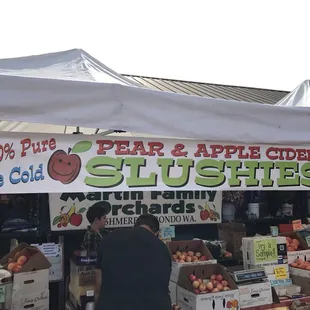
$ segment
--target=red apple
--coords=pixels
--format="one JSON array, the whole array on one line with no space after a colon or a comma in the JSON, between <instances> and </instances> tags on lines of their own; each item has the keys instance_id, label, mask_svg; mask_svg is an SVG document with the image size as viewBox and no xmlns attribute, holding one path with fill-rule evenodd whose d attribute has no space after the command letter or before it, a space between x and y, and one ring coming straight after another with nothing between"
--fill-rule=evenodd
<instances>
[{"instance_id":1,"label":"red apple","mask_svg":"<svg viewBox=\"0 0 310 310\"><path fill-rule=\"evenodd\" d=\"M216 276L216 280L220 282L223 280L223 276L219 274L219 275Z\"/></svg>"},{"instance_id":2,"label":"red apple","mask_svg":"<svg viewBox=\"0 0 310 310\"><path fill-rule=\"evenodd\" d=\"M25 264L27 261L27 257L24 255L23 255L19 257L17 261L17 264L21 265L21 266Z\"/></svg>"},{"instance_id":3,"label":"red apple","mask_svg":"<svg viewBox=\"0 0 310 310\"><path fill-rule=\"evenodd\" d=\"M212 282L208 282L206 285L206 288L210 291L212 291L214 287Z\"/></svg>"},{"instance_id":4,"label":"red apple","mask_svg":"<svg viewBox=\"0 0 310 310\"><path fill-rule=\"evenodd\" d=\"M192 257L188 256L187 256L185 260L187 262L191 262L192 261Z\"/></svg>"},{"instance_id":5,"label":"red apple","mask_svg":"<svg viewBox=\"0 0 310 310\"><path fill-rule=\"evenodd\" d=\"M49 175L51 179L58 181L64 184L68 184L73 182L78 176L80 172L81 166L81 160L79 156L75 154L68 154L62 150L56 150L51 156L48 162L47 169Z\"/></svg>"},{"instance_id":6,"label":"red apple","mask_svg":"<svg viewBox=\"0 0 310 310\"><path fill-rule=\"evenodd\" d=\"M188 256L193 257L194 256L194 252L192 251L188 251L187 254Z\"/></svg>"},{"instance_id":7,"label":"red apple","mask_svg":"<svg viewBox=\"0 0 310 310\"><path fill-rule=\"evenodd\" d=\"M190 274L192 275L188 275L190 276L188 277L191 282L195 281L196 280L196 276L194 274Z\"/></svg>"},{"instance_id":8,"label":"red apple","mask_svg":"<svg viewBox=\"0 0 310 310\"><path fill-rule=\"evenodd\" d=\"M200 260L195 256L193 256L192 259L193 262Z\"/></svg>"},{"instance_id":9,"label":"red apple","mask_svg":"<svg viewBox=\"0 0 310 310\"><path fill-rule=\"evenodd\" d=\"M227 258L231 258L232 257L232 253L228 252L225 252L224 256Z\"/></svg>"},{"instance_id":10,"label":"red apple","mask_svg":"<svg viewBox=\"0 0 310 310\"><path fill-rule=\"evenodd\" d=\"M83 218L81 214L73 213L70 217L70 224L77 227L80 226L83 220Z\"/></svg>"},{"instance_id":11,"label":"red apple","mask_svg":"<svg viewBox=\"0 0 310 310\"><path fill-rule=\"evenodd\" d=\"M195 255L198 259L203 255L199 252L196 252Z\"/></svg>"},{"instance_id":12,"label":"red apple","mask_svg":"<svg viewBox=\"0 0 310 310\"><path fill-rule=\"evenodd\" d=\"M200 283L196 280L192 282L193 287L197 289L198 289L198 288L200 285Z\"/></svg>"},{"instance_id":13,"label":"red apple","mask_svg":"<svg viewBox=\"0 0 310 310\"><path fill-rule=\"evenodd\" d=\"M185 263L185 260L180 259L178 262L179 263Z\"/></svg>"},{"instance_id":14,"label":"red apple","mask_svg":"<svg viewBox=\"0 0 310 310\"><path fill-rule=\"evenodd\" d=\"M184 260L185 262L186 257L186 255L185 257L182 253L180 256L179 254L179 259L182 260Z\"/></svg>"},{"instance_id":15,"label":"red apple","mask_svg":"<svg viewBox=\"0 0 310 310\"><path fill-rule=\"evenodd\" d=\"M214 293L218 292L220 291L216 288L215 288L211 291Z\"/></svg>"},{"instance_id":16,"label":"red apple","mask_svg":"<svg viewBox=\"0 0 310 310\"><path fill-rule=\"evenodd\" d=\"M203 281L201 278L197 278L197 280L200 284L204 282Z\"/></svg>"},{"instance_id":17,"label":"red apple","mask_svg":"<svg viewBox=\"0 0 310 310\"><path fill-rule=\"evenodd\" d=\"M215 288L216 287L217 287L218 284L220 284L220 282L216 280L212 281L212 282Z\"/></svg>"},{"instance_id":18,"label":"red apple","mask_svg":"<svg viewBox=\"0 0 310 310\"><path fill-rule=\"evenodd\" d=\"M224 290L222 289L224 288L222 284L218 284L216 288L220 291Z\"/></svg>"},{"instance_id":19,"label":"red apple","mask_svg":"<svg viewBox=\"0 0 310 310\"><path fill-rule=\"evenodd\" d=\"M210 280L215 280L216 279L216 275L214 273L212 276L211 274Z\"/></svg>"},{"instance_id":20,"label":"red apple","mask_svg":"<svg viewBox=\"0 0 310 310\"><path fill-rule=\"evenodd\" d=\"M229 286L228 285L228 282L225 280L224 280L220 283L225 287Z\"/></svg>"},{"instance_id":21,"label":"red apple","mask_svg":"<svg viewBox=\"0 0 310 310\"><path fill-rule=\"evenodd\" d=\"M12 272L15 273L17 273L21 270L22 266L18 264L15 264L13 268L12 267Z\"/></svg>"},{"instance_id":22,"label":"red apple","mask_svg":"<svg viewBox=\"0 0 310 310\"><path fill-rule=\"evenodd\" d=\"M206 256L200 256L202 257L198 260L203 261L207 261L208 260Z\"/></svg>"},{"instance_id":23,"label":"red apple","mask_svg":"<svg viewBox=\"0 0 310 310\"><path fill-rule=\"evenodd\" d=\"M200 294L200 290L198 289L194 289L194 293L196 294Z\"/></svg>"},{"instance_id":24,"label":"red apple","mask_svg":"<svg viewBox=\"0 0 310 310\"><path fill-rule=\"evenodd\" d=\"M15 267L16 263L9 263L7 267L8 271L12 272L13 268Z\"/></svg>"},{"instance_id":25,"label":"red apple","mask_svg":"<svg viewBox=\"0 0 310 310\"><path fill-rule=\"evenodd\" d=\"M205 284L203 283L201 283L199 287L199 289L202 293L202 291L206 291L206 289L207 289Z\"/></svg>"}]
</instances>

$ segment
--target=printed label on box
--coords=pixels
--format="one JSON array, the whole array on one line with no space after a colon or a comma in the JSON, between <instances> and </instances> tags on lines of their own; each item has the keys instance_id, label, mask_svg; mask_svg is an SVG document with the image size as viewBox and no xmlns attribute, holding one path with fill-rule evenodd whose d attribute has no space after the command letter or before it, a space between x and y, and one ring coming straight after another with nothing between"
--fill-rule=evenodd
<instances>
[{"instance_id":1,"label":"printed label on box","mask_svg":"<svg viewBox=\"0 0 310 310\"><path fill-rule=\"evenodd\" d=\"M0 303L4 303L5 301L5 287L6 289L5 285L1 285L0 288Z\"/></svg>"}]
</instances>

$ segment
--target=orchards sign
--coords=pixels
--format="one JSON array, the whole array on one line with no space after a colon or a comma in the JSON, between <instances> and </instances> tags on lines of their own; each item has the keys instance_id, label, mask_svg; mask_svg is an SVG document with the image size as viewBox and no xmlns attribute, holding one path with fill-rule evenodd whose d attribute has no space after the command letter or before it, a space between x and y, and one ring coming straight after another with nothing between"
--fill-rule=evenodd
<instances>
[{"instance_id":1,"label":"orchards sign","mask_svg":"<svg viewBox=\"0 0 310 310\"><path fill-rule=\"evenodd\" d=\"M139 191L111 192L73 193L49 194L50 208L51 229L55 231L64 230L85 229L89 224L85 215L89 206L96 205L104 206L108 212L108 227L129 227L133 226L138 216L146 213L150 213L156 215L163 226L172 225L198 224L205 223L217 223L221 222L221 215L222 197L221 192L215 191L154 191L148 192Z\"/></svg>"},{"instance_id":2,"label":"orchards sign","mask_svg":"<svg viewBox=\"0 0 310 310\"><path fill-rule=\"evenodd\" d=\"M181 189L186 190L237 190L248 189L255 190L262 189L269 190L308 189L310 185L310 145L296 148L265 145L239 145L212 143L204 141L186 140L102 137L77 135L49 135L29 134L20 139L20 133L0 133L0 193L69 192L83 191L88 192L153 190L168 191Z\"/></svg>"}]
</instances>

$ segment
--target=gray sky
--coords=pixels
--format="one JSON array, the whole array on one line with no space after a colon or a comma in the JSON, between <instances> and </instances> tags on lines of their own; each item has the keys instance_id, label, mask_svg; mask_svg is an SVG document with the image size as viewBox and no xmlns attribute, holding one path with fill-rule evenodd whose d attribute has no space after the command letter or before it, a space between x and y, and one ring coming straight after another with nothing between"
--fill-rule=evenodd
<instances>
[{"instance_id":1,"label":"gray sky","mask_svg":"<svg viewBox=\"0 0 310 310\"><path fill-rule=\"evenodd\" d=\"M310 0L267 0L253 1L229 0L225 1L193 0L149 0L145 1L135 0L90 0L86 1L74 0L26 0L3 0L0 4L0 19L1 39L0 58L5 58L52 52L75 48L82 48L105 64L118 72L142 75L226 84L259 87L276 89L291 90L304 80L310 78L310 63L308 59L310 54L309 23Z\"/></svg>"}]
</instances>

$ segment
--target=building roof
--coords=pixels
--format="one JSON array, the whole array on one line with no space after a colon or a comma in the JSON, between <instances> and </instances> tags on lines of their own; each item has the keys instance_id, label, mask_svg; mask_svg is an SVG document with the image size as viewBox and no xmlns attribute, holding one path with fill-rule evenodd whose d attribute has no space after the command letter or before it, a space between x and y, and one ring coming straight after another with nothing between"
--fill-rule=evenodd
<instances>
[{"instance_id":1,"label":"building roof","mask_svg":"<svg viewBox=\"0 0 310 310\"><path fill-rule=\"evenodd\" d=\"M267 104L274 104L286 96L290 92L282 91L247 87L233 86L216 84L196 82L150 77L131 75L124 74L125 77L140 84L145 87L152 89L192 95L230 100L253 102Z\"/></svg>"}]
</instances>

